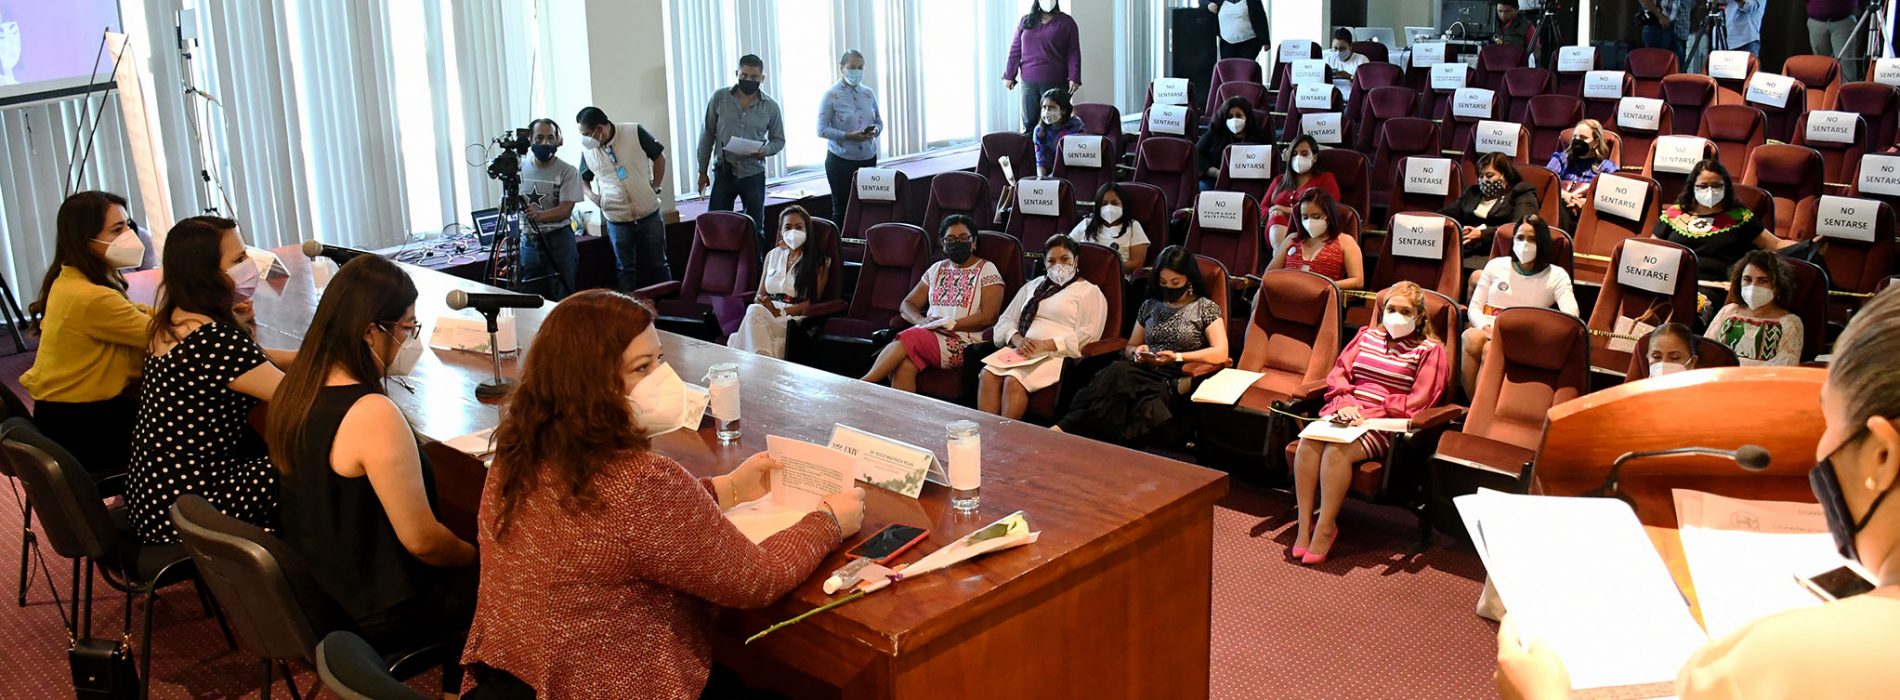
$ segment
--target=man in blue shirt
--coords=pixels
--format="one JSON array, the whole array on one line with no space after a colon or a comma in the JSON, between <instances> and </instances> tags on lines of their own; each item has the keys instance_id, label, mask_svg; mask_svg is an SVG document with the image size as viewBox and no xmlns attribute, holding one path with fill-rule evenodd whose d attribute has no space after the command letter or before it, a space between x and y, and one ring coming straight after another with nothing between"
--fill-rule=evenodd
<instances>
[{"instance_id":1,"label":"man in blue shirt","mask_svg":"<svg viewBox=\"0 0 1900 700\"><path fill-rule=\"evenodd\" d=\"M856 170L877 165L878 141L883 124L873 90L863 85L865 61L861 53L855 49L844 52L840 59L841 80L827 90L821 101L818 118L818 135L827 140L826 174L830 186L832 206L830 217L835 221L843 221Z\"/></svg>"},{"instance_id":2,"label":"man in blue shirt","mask_svg":"<svg viewBox=\"0 0 1900 700\"><path fill-rule=\"evenodd\" d=\"M708 209L712 211L734 211L734 200L744 200L745 214L752 218L761 241L761 255L773 239L766 236L765 211L766 159L781 152L785 142L780 105L760 90L765 74L762 60L754 54L740 57L736 87L718 89L709 99L697 150L700 167L697 182L698 190L703 192L711 184Z\"/></svg>"},{"instance_id":3,"label":"man in blue shirt","mask_svg":"<svg viewBox=\"0 0 1900 700\"><path fill-rule=\"evenodd\" d=\"M1727 48L1731 50L1741 50L1756 56L1760 55L1761 41L1761 28L1767 0L1727 0L1725 10L1727 30Z\"/></svg>"}]
</instances>

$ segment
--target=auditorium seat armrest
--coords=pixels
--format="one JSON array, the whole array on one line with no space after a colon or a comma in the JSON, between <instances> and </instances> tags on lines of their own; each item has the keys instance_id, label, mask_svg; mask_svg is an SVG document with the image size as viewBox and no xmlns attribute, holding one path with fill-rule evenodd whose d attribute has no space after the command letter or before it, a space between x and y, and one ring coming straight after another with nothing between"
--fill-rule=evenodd
<instances>
[{"instance_id":1,"label":"auditorium seat armrest","mask_svg":"<svg viewBox=\"0 0 1900 700\"><path fill-rule=\"evenodd\" d=\"M1099 340L1083 346L1080 351L1082 357L1087 358L1096 357L1119 352L1127 347L1127 338L1116 337Z\"/></svg>"},{"instance_id":2,"label":"auditorium seat armrest","mask_svg":"<svg viewBox=\"0 0 1900 700\"><path fill-rule=\"evenodd\" d=\"M1316 400L1324 396L1328 383L1322 379L1308 382L1297 387L1289 398L1289 402L1294 403Z\"/></svg>"},{"instance_id":3,"label":"auditorium seat armrest","mask_svg":"<svg viewBox=\"0 0 1900 700\"><path fill-rule=\"evenodd\" d=\"M1190 378L1199 378L1212 375L1226 366L1228 362L1222 362L1218 364L1205 362L1191 361L1182 363L1182 371Z\"/></svg>"},{"instance_id":4,"label":"auditorium seat armrest","mask_svg":"<svg viewBox=\"0 0 1900 700\"><path fill-rule=\"evenodd\" d=\"M673 280L650 285L636 290L635 295L651 299L664 299L676 297L680 292L682 285L681 281Z\"/></svg>"},{"instance_id":5,"label":"auditorium seat armrest","mask_svg":"<svg viewBox=\"0 0 1900 700\"><path fill-rule=\"evenodd\" d=\"M849 309L848 301L840 300L833 300L814 303L809 306L804 317L809 320L818 320L843 313Z\"/></svg>"},{"instance_id":6,"label":"auditorium seat armrest","mask_svg":"<svg viewBox=\"0 0 1900 700\"><path fill-rule=\"evenodd\" d=\"M1427 409L1413 416L1410 421L1410 425L1413 430L1420 431L1440 429L1462 419L1465 413L1465 408L1454 405L1447 405Z\"/></svg>"}]
</instances>

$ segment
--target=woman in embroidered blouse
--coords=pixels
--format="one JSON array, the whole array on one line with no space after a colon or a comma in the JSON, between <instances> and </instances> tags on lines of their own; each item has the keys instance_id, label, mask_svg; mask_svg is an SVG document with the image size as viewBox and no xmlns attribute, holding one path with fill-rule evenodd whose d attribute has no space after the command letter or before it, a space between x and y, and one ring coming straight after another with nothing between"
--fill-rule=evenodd
<instances>
[{"instance_id":1,"label":"woman in embroidered blouse","mask_svg":"<svg viewBox=\"0 0 1900 700\"><path fill-rule=\"evenodd\" d=\"M1317 158L1320 147L1314 137L1303 133L1295 138L1287 150L1288 170L1272 180L1262 205L1261 219L1266 222L1267 245L1277 254L1285 247L1287 231L1295 219L1295 204L1314 190L1324 191L1335 201L1342 196L1335 176L1321 167Z\"/></svg>"},{"instance_id":2,"label":"woman in embroidered blouse","mask_svg":"<svg viewBox=\"0 0 1900 700\"><path fill-rule=\"evenodd\" d=\"M1343 290L1358 290L1364 287L1363 257L1356 241L1352 236L1343 235L1337 204L1331 195L1320 189L1311 189L1298 202L1300 229L1286 236L1287 244L1281 246L1268 266L1267 270L1288 269L1309 271L1331 279Z\"/></svg>"},{"instance_id":3,"label":"woman in embroidered blouse","mask_svg":"<svg viewBox=\"0 0 1900 700\"><path fill-rule=\"evenodd\" d=\"M1074 116L1072 98L1069 92L1060 88L1053 88L1043 93L1040 104L1040 120L1034 128L1032 136L1035 163L1039 177L1051 177L1054 166L1061 155L1061 140L1065 136L1084 132L1085 126L1079 117Z\"/></svg>"},{"instance_id":4,"label":"woman in embroidered blouse","mask_svg":"<svg viewBox=\"0 0 1900 700\"><path fill-rule=\"evenodd\" d=\"M1774 251L1795 244L1779 238L1763 227L1758 217L1735 198L1730 174L1717 159L1705 159L1694 166L1676 202L1664 209L1654 232L1655 237L1685 246L1697 254L1698 280L1718 282L1725 281L1731 268L1749 251L1755 249Z\"/></svg>"},{"instance_id":5,"label":"woman in embroidered blouse","mask_svg":"<svg viewBox=\"0 0 1900 700\"><path fill-rule=\"evenodd\" d=\"M682 409L684 385L668 364L646 303L616 292L589 289L564 300L546 315L494 435L495 459L487 474L477 518L481 589L461 661L469 670L470 698L527 696L522 685L541 698L627 698L688 699L702 696L711 666L710 634L717 608L763 608L806 581L831 551L861 524L864 492L859 487L826 497L788 527L754 544L722 512L766 494L775 464L765 452L752 455L726 474L702 479L652 448L648 432L670 428Z\"/></svg>"},{"instance_id":6,"label":"woman in embroidered blouse","mask_svg":"<svg viewBox=\"0 0 1900 700\"><path fill-rule=\"evenodd\" d=\"M1078 277L1080 244L1068 236L1056 235L1045 241L1045 275L1025 284L998 320L991 336L998 345L1008 347L1036 361L1005 368L986 366L980 376L978 408L985 412L1020 420L1027 410L1030 393L1052 386L1060 379L1064 359L1081 357L1082 348L1102 338L1108 308L1104 293L1092 283Z\"/></svg>"},{"instance_id":7,"label":"woman in embroidered blouse","mask_svg":"<svg viewBox=\"0 0 1900 700\"><path fill-rule=\"evenodd\" d=\"M1120 257L1124 274L1143 267L1150 244L1141 222L1127 217L1124 198L1119 183L1109 182L1102 185L1095 194L1093 213L1077 223L1068 236L1078 241L1108 246L1116 250Z\"/></svg>"},{"instance_id":8,"label":"woman in embroidered blouse","mask_svg":"<svg viewBox=\"0 0 1900 700\"><path fill-rule=\"evenodd\" d=\"M1338 424L1356 426L1371 418L1408 418L1439 403L1448 382L1449 361L1443 346L1424 316L1424 290L1413 282L1398 282L1387 293L1381 325L1363 328L1341 353L1327 379L1326 403L1319 414ZM1383 457L1390 447L1389 435L1370 430L1353 443L1333 443L1301 438L1297 448L1294 465L1298 511L1297 537L1290 553L1307 565L1324 562L1337 539L1336 519L1358 463ZM1313 517L1315 497L1319 499L1317 521Z\"/></svg>"},{"instance_id":9,"label":"woman in embroidered blouse","mask_svg":"<svg viewBox=\"0 0 1900 700\"><path fill-rule=\"evenodd\" d=\"M959 214L946 217L939 229L947 259L934 263L900 305L900 314L911 326L898 333L895 341L884 347L863 379L868 382L882 382L888 378L893 388L914 393L917 373L927 367L954 369L962 367L964 346L982 341L982 331L995 323L1003 304L1003 279L993 263L975 255L974 246L977 225L971 217Z\"/></svg>"},{"instance_id":10,"label":"woman in embroidered blouse","mask_svg":"<svg viewBox=\"0 0 1900 700\"><path fill-rule=\"evenodd\" d=\"M1729 282L1728 301L1717 313L1705 335L1731 349L1742 366L1776 365L1793 366L1799 365L1803 351L1804 327L1800 317L1786 310L1785 304L1794 290L1791 270L1778 254L1756 250L1748 252L1733 268Z\"/></svg>"},{"instance_id":11,"label":"woman in embroidered blouse","mask_svg":"<svg viewBox=\"0 0 1900 700\"><path fill-rule=\"evenodd\" d=\"M1148 298L1140 306L1124 357L1100 371L1076 394L1069 412L1055 425L1056 430L1076 433L1124 445L1144 440L1151 433L1173 420L1171 405L1182 390L1186 376L1179 367L1182 362L1226 363L1230 359L1225 323L1218 304L1208 298L1195 255L1178 244L1161 250L1148 283Z\"/></svg>"},{"instance_id":12,"label":"woman in embroidered blouse","mask_svg":"<svg viewBox=\"0 0 1900 700\"><path fill-rule=\"evenodd\" d=\"M1212 190L1217 179L1226 147L1235 144L1266 143L1260 134L1263 130L1256 122L1251 104L1245 98L1235 97L1227 100L1207 128L1203 131L1196 144L1196 158L1200 173L1200 190Z\"/></svg>"},{"instance_id":13,"label":"woman in embroidered blouse","mask_svg":"<svg viewBox=\"0 0 1900 700\"><path fill-rule=\"evenodd\" d=\"M830 261L822 252L812 251L806 247L812 219L803 207L792 205L781 213L779 242L766 254L763 276L755 302L748 307L738 330L728 338L728 346L738 350L784 359L787 328L791 320L804 315L814 297L825 288Z\"/></svg>"},{"instance_id":14,"label":"woman in embroidered blouse","mask_svg":"<svg viewBox=\"0 0 1900 700\"><path fill-rule=\"evenodd\" d=\"M1545 167L1558 176L1563 209L1559 224L1565 228L1573 228L1595 180L1599 174L1616 172L1619 166L1610 157L1610 148L1601 123L1593 119L1584 119L1573 127L1571 141L1552 154Z\"/></svg>"}]
</instances>

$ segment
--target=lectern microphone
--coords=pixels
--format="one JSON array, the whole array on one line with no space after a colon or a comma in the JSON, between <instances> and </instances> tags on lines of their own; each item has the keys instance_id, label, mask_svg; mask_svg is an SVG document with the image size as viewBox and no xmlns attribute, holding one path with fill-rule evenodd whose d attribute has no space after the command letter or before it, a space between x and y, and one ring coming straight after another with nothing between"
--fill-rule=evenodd
<instances>
[{"instance_id":1,"label":"lectern microphone","mask_svg":"<svg viewBox=\"0 0 1900 700\"><path fill-rule=\"evenodd\" d=\"M447 294L446 303L449 308L456 310L473 308L486 313L505 308L540 308L546 301L539 295L510 293L473 293L454 289Z\"/></svg>"},{"instance_id":2,"label":"lectern microphone","mask_svg":"<svg viewBox=\"0 0 1900 700\"><path fill-rule=\"evenodd\" d=\"M1627 462L1643 459L1690 455L1723 457L1734 461L1743 469L1750 472L1761 472L1767 470L1772 457L1765 448L1751 444L1744 444L1733 450L1702 447L1689 447L1659 450L1627 452L1615 459L1603 483L1589 495L1601 497L1618 496L1620 471Z\"/></svg>"}]
</instances>

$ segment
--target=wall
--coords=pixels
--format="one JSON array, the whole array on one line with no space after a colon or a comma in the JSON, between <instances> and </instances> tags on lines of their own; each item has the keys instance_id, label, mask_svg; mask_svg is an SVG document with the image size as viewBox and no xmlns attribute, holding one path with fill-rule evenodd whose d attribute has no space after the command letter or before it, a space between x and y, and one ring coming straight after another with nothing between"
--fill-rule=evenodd
<instances>
[{"instance_id":1,"label":"wall","mask_svg":"<svg viewBox=\"0 0 1900 700\"><path fill-rule=\"evenodd\" d=\"M557 65L558 70L586 70L590 76L592 102L617 121L637 121L666 145L669 160L684 155L684 146L667 142L670 126L667 69L667 18L663 0L585 0L588 65L581 67ZM663 209L672 210L672 183L666 183ZM570 123L577 108L557 115Z\"/></svg>"}]
</instances>

